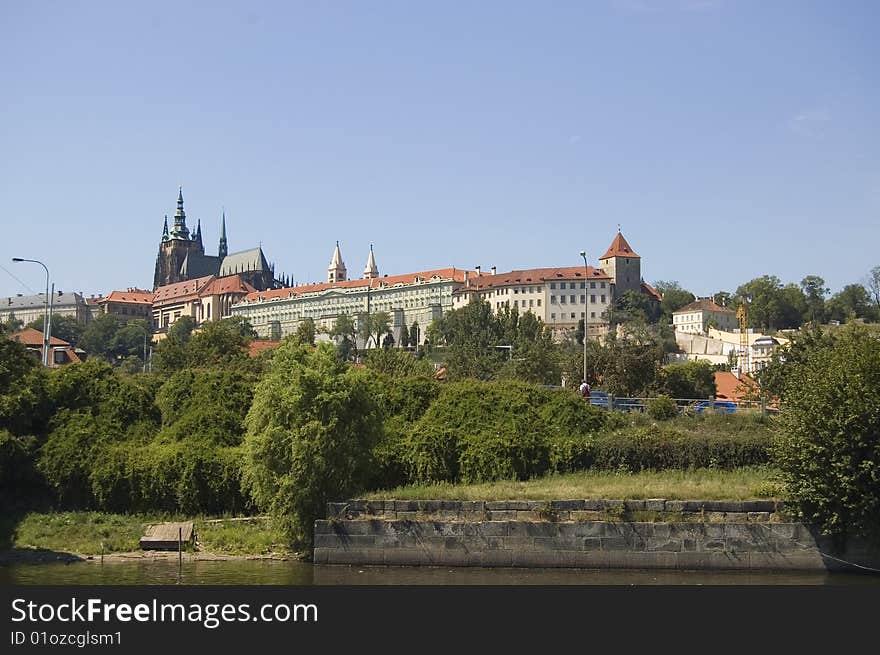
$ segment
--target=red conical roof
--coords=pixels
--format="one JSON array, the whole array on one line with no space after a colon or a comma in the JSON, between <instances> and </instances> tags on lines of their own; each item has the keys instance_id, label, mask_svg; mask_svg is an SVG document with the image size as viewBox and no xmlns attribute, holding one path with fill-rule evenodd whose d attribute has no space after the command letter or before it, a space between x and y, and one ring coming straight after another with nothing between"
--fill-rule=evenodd
<instances>
[{"instance_id":1,"label":"red conical roof","mask_svg":"<svg viewBox=\"0 0 880 655\"><path fill-rule=\"evenodd\" d=\"M598 259L608 259L606 258L621 256L633 258L640 258L640 256L634 252L620 232L618 232L605 254Z\"/></svg>"}]
</instances>

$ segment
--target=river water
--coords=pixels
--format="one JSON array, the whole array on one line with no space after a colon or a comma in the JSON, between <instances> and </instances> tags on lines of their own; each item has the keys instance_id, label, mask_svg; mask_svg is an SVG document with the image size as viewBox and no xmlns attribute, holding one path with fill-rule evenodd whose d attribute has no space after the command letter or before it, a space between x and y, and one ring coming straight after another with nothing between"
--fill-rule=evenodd
<instances>
[{"instance_id":1,"label":"river water","mask_svg":"<svg viewBox=\"0 0 880 655\"><path fill-rule=\"evenodd\" d=\"M316 565L298 561L252 560L228 560L224 561L188 561L179 566L176 561L128 561L31 564L19 563L0 566L0 584L49 585L318 585L585 585L880 585L880 576L843 573L809 572L758 572L724 571L541 569L420 567L387 567Z\"/></svg>"}]
</instances>

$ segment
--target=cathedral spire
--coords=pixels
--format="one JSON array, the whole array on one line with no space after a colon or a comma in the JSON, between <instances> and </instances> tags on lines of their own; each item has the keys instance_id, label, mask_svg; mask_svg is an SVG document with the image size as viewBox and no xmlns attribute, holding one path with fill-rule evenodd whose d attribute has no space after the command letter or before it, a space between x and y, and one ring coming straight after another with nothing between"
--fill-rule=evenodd
<instances>
[{"instance_id":1,"label":"cathedral spire","mask_svg":"<svg viewBox=\"0 0 880 655\"><path fill-rule=\"evenodd\" d=\"M379 277L379 273L378 268L375 261L373 250L373 244L370 244L370 251L368 256L368 260L364 272L364 279L374 279Z\"/></svg>"},{"instance_id":2,"label":"cathedral spire","mask_svg":"<svg viewBox=\"0 0 880 655\"><path fill-rule=\"evenodd\" d=\"M174 218L174 224L171 233L171 238L184 239L189 239L189 231L186 225L186 217L184 209L184 203L182 193L182 185L179 189L179 192L177 202L177 209Z\"/></svg>"},{"instance_id":3,"label":"cathedral spire","mask_svg":"<svg viewBox=\"0 0 880 655\"><path fill-rule=\"evenodd\" d=\"M164 224L162 236L162 241L168 241L170 237L169 238L168 219L167 214L165 214L164 219Z\"/></svg>"},{"instance_id":4,"label":"cathedral spire","mask_svg":"<svg viewBox=\"0 0 880 655\"><path fill-rule=\"evenodd\" d=\"M226 257L228 254L227 238L226 234L225 209L222 210L221 233L218 252L219 257Z\"/></svg>"}]
</instances>

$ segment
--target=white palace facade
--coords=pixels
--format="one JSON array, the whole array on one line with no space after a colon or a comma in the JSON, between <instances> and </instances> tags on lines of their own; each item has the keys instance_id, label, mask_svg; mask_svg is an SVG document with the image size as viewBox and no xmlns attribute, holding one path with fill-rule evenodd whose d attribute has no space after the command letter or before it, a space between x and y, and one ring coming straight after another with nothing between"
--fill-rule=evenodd
<instances>
[{"instance_id":1,"label":"white palace facade","mask_svg":"<svg viewBox=\"0 0 880 655\"><path fill-rule=\"evenodd\" d=\"M231 309L231 314L248 320L261 338L277 338L293 333L302 319L312 318L318 330L331 328L337 317L346 314L356 319L362 313L387 312L391 319L391 331L396 343L400 343L401 331L417 322L419 327L419 343L424 343L426 326L452 308L454 291L463 285L471 272L453 267L391 276L380 276L371 247L363 279L349 280L338 242L331 259L326 283L296 286L250 293Z\"/></svg>"}]
</instances>

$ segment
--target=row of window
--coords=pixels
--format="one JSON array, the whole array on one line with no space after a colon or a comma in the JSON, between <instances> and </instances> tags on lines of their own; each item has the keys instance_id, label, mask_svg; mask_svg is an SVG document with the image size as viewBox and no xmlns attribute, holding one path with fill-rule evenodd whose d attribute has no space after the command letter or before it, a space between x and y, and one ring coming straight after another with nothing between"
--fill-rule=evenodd
<instances>
[{"instance_id":1,"label":"row of window","mask_svg":"<svg viewBox=\"0 0 880 655\"><path fill-rule=\"evenodd\" d=\"M568 314L570 319L576 319L576 313L572 312ZM566 320L566 314L562 313L564 314L559 314L559 320ZM557 313L551 313L551 320L557 320ZM590 312L591 319L596 319L596 312ZM584 319L586 313L582 312L580 314L580 319Z\"/></svg>"},{"instance_id":2,"label":"row of window","mask_svg":"<svg viewBox=\"0 0 880 655\"><path fill-rule=\"evenodd\" d=\"M557 297L559 300L559 304L566 304L566 299L567 297L570 304L576 304L576 296L574 295L565 296L566 295L552 296L550 298L551 304L557 304ZM590 294L590 303L595 305L597 296L594 294ZM580 304L585 304L586 296L584 295L580 295ZM603 294L600 296L602 304L606 302L606 295Z\"/></svg>"}]
</instances>

